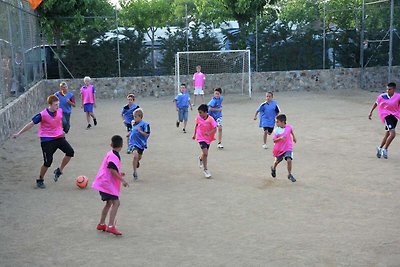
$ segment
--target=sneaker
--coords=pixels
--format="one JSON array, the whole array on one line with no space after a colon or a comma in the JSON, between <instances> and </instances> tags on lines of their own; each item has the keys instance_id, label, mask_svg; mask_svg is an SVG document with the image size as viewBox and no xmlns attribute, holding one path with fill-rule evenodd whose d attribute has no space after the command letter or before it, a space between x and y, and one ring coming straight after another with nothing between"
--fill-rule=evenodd
<instances>
[{"instance_id":1,"label":"sneaker","mask_svg":"<svg viewBox=\"0 0 400 267\"><path fill-rule=\"evenodd\" d=\"M220 143L219 142L217 147L221 149L225 147Z\"/></svg>"},{"instance_id":2,"label":"sneaker","mask_svg":"<svg viewBox=\"0 0 400 267\"><path fill-rule=\"evenodd\" d=\"M289 174L288 177L288 179L292 181L292 182L296 182L296 181L295 177L291 174Z\"/></svg>"},{"instance_id":3,"label":"sneaker","mask_svg":"<svg viewBox=\"0 0 400 267\"><path fill-rule=\"evenodd\" d=\"M97 230L102 231L106 231L107 227L106 224L98 224L96 228Z\"/></svg>"},{"instance_id":4,"label":"sneaker","mask_svg":"<svg viewBox=\"0 0 400 267\"><path fill-rule=\"evenodd\" d=\"M276 176L276 169L273 169L273 167L271 167L271 176L275 178Z\"/></svg>"},{"instance_id":5,"label":"sneaker","mask_svg":"<svg viewBox=\"0 0 400 267\"><path fill-rule=\"evenodd\" d=\"M201 160L198 156L198 164L199 168L203 168L203 163L202 158Z\"/></svg>"},{"instance_id":6,"label":"sneaker","mask_svg":"<svg viewBox=\"0 0 400 267\"><path fill-rule=\"evenodd\" d=\"M377 158L381 158L382 154L382 148L378 147L376 149L376 154Z\"/></svg>"},{"instance_id":7,"label":"sneaker","mask_svg":"<svg viewBox=\"0 0 400 267\"><path fill-rule=\"evenodd\" d=\"M88 124L86 129L90 129L92 127L91 124Z\"/></svg>"},{"instance_id":8,"label":"sneaker","mask_svg":"<svg viewBox=\"0 0 400 267\"><path fill-rule=\"evenodd\" d=\"M186 131L184 127L183 129L183 133L186 133Z\"/></svg>"},{"instance_id":9,"label":"sneaker","mask_svg":"<svg viewBox=\"0 0 400 267\"><path fill-rule=\"evenodd\" d=\"M267 149L268 148L266 144L263 144L262 147L263 149Z\"/></svg>"},{"instance_id":10,"label":"sneaker","mask_svg":"<svg viewBox=\"0 0 400 267\"><path fill-rule=\"evenodd\" d=\"M93 119L94 124L96 127L97 123L97 119Z\"/></svg>"},{"instance_id":11,"label":"sneaker","mask_svg":"<svg viewBox=\"0 0 400 267\"><path fill-rule=\"evenodd\" d=\"M61 173L60 168L56 168L58 169L55 169L53 173L54 173L54 181L57 182L59 178L62 174L62 171Z\"/></svg>"},{"instance_id":12,"label":"sneaker","mask_svg":"<svg viewBox=\"0 0 400 267\"><path fill-rule=\"evenodd\" d=\"M383 158L387 159L388 157L388 153L387 149L382 149L382 154Z\"/></svg>"},{"instance_id":13,"label":"sneaker","mask_svg":"<svg viewBox=\"0 0 400 267\"><path fill-rule=\"evenodd\" d=\"M138 180L138 176L137 172L133 172L133 180L136 181Z\"/></svg>"},{"instance_id":14,"label":"sneaker","mask_svg":"<svg viewBox=\"0 0 400 267\"><path fill-rule=\"evenodd\" d=\"M38 179L37 181L36 179L37 187L38 188L43 189L47 188L46 187L44 183L44 180L42 179Z\"/></svg>"},{"instance_id":15,"label":"sneaker","mask_svg":"<svg viewBox=\"0 0 400 267\"><path fill-rule=\"evenodd\" d=\"M206 169L205 168L203 172L205 177L206 178L210 178L211 177L211 173Z\"/></svg>"},{"instance_id":16,"label":"sneaker","mask_svg":"<svg viewBox=\"0 0 400 267\"><path fill-rule=\"evenodd\" d=\"M115 226L108 226L105 231L109 233L111 233L115 235L122 235L122 233L117 230Z\"/></svg>"},{"instance_id":17,"label":"sneaker","mask_svg":"<svg viewBox=\"0 0 400 267\"><path fill-rule=\"evenodd\" d=\"M176 127L178 128L180 124L180 122L178 121L176 121Z\"/></svg>"}]
</instances>

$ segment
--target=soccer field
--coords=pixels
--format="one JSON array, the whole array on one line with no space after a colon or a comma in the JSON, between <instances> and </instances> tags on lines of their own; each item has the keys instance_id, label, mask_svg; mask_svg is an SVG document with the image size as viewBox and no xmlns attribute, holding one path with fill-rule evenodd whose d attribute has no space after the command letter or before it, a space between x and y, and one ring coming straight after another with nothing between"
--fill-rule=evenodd
<instances>
[{"instance_id":1,"label":"soccer field","mask_svg":"<svg viewBox=\"0 0 400 267\"><path fill-rule=\"evenodd\" d=\"M375 148L381 141L384 131L375 109L372 121L368 121L368 113L378 93L354 90L327 92L274 92L274 98L294 129L297 139L294 149L293 172L298 182L292 183L287 179L286 162L277 167L277 178L272 178L269 171L272 163L272 138L268 139L268 149L262 149L262 131L253 117L259 104L264 101L265 94L255 93L252 99L239 95L225 95L223 109L223 150L218 150L214 141L209 151L209 169L214 178L206 180L197 165L196 158L200 152L199 146L192 138L196 109L189 113L189 121L186 134L175 126L176 114L172 96L159 98L137 96L136 102L144 111L144 120L150 123L151 133L139 170L139 181L132 182L131 155L125 154L126 143L121 154L122 171L126 172L131 187L121 189L121 204L117 217L117 226L123 235L118 237L95 230L103 204L97 191L90 189L82 190L75 187L75 178L80 175L88 176L91 184L105 154L110 148L110 137L115 134L123 136L125 141L126 130L119 115L126 99L100 100L95 111L99 125L87 131L85 115L79 107L74 109L71 118L71 131L66 137L75 150L75 155L56 184L52 178L52 172L58 166L63 155L60 151L56 152L53 164L45 178L47 188L43 190L34 188L42 160L40 142L36 134L37 127L19 137L2 145L0 167L0 252L1 266L281 266L398 266L400 259L400 136L394 140L389 150L389 159L376 159Z\"/></svg>"}]
</instances>

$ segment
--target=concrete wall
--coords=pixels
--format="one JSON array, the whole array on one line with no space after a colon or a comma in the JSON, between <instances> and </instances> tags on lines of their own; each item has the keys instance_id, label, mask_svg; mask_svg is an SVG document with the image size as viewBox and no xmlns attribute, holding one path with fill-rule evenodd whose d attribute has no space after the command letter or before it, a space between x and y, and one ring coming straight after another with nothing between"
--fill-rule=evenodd
<instances>
[{"instance_id":1,"label":"concrete wall","mask_svg":"<svg viewBox=\"0 0 400 267\"><path fill-rule=\"evenodd\" d=\"M253 92L301 90L336 90L340 89L351 90L361 89L361 69L333 69L331 70L312 70L252 73L252 86ZM0 111L0 143L4 142L17 130L29 121L32 116L46 106L46 97L50 94L56 92L59 87L60 80L44 80L34 86L20 97L16 99ZM142 97L153 96L158 97L168 95L174 95L176 91L174 76L159 76L157 77L134 77L112 78L94 78L93 83L97 90L97 97L105 99L123 98L130 92ZM241 83L243 77L246 84L246 77L236 74L216 74L206 76L206 94L210 95L214 87L221 87L225 94L242 92ZM387 67L365 68L364 77L365 84L364 89L372 91L384 91L387 83ZM79 89L83 83L82 79L67 80L70 90L74 92L75 96L79 102ZM192 80L192 74L180 78L182 82L187 83L189 90L193 93ZM400 84L400 66L393 67L393 81Z\"/></svg>"}]
</instances>

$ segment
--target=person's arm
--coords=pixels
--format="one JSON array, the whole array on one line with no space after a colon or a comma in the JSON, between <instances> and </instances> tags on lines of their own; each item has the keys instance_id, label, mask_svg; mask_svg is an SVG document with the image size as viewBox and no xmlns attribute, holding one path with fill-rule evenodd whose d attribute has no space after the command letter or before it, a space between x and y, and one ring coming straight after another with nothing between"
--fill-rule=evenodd
<instances>
[{"instance_id":1,"label":"person's arm","mask_svg":"<svg viewBox=\"0 0 400 267\"><path fill-rule=\"evenodd\" d=\"M110 168L109 169L114 177L121 181L121 182L125 188L126 187L130 185L123 179L123 176L126 174L122 173L121 174L121 175L118 173L119 172L114 169Z\"/></svg>"},{"instance_id":2,"label":"person's arm","mask_svg":"<svg viewBox=\"0 0 400 267\"><path fill-rule=\"evenodd\" d=\"M194 141L196 137L196 133L198 125L196 123L194 130L194 132L192 138Z\"/></svg>"},{"instance_id":3,"label":"person's arm","mask_svg":"<svg viewBox=\"0 0 400 267\"><path fill-rule=\"evenodd\" d=\"M11 136L15 139L18 138L21 134L28 131L35 125L33 121L30 122L23 127L18 133L13 134L13 136Z\"/></svg>"},{"instance_id":4,"label":"person's arm","mask_svg":"<svg viewBox=\"0 0 400 267\"><path fill-rule=\"evenodd\" d=\"M148 137L150 134L150 125L149 127L148 125L146 130L148 131L144 131L141 129L142 128L138 126L137 128L138 132L142 134L143 136Z\"/></svg>"},{"instance_id":5,"label":"person's arm","mask_svg":"<svg viewBox=\"0 0 400 267\"><path fill-rule=\"evenodd\" d=\"M81 108L83 108L84 104L84 100L83 99L84 97L83 96L82 89L80 93L81 97Z\"/></svg>"},{"instance_id":6,"label":"person's arm","mask_svg":"<svg viewBox=\"0 0 400 267\"><path fill-rule=\"evenodd\" d=\"M375 102L372 107L371 109L368 117L370 121L372 118L372 114L376 107L377 107L377 103Z\"/></svg>"},{"instance_id":7,"label":"person's arm","mask_svg":"<svg viewBox=\"0 0 400 267\"><path fill-rule=\"evenodd\" d=\"M291 129L291 133L293 142L296 143L297 141L297 140L294 133L293 129Z\"/></svg>"},{"instance_id":8,"label":"person's arm","mask_svg":"<svg viewBox=\"0 0 400 267\"><path fill-rule=\"evenodd\" d=\"M257 116L259 112L258 110L257 110L254 116L254 120L257 120Z\"/></svg>"},{"instance_id":9,"label":"person's arm","mask_svg":"<svg viewBox=\"0 0 400 267\"><path fill-rule=\"evenodd\" d=\"M93 89L93 98L94 104L93 102L95 108L96 106L96 96L94 86Z\"/></svg>"},{"instance_id":10,"label":"person's arm","mask_svg":"<svg viewBox=\"0 0 400 267\"><path fill-rule=\"evenodd\" d=\"M215 132L217 131L217 127L214 128L210 131L205 133L206 136L210 136L211 135Z\"/></svg>"},{"instance_id":11,"label":"person's arm","mask_svg":"<svg viewBox=\"0 0 400 267\"><path fill-rule=\"evenodd\" d=\"M67 103L74 107L76 106L75 101L74 95L73 97L72 95L70 99L67 99Z\"/></svg>"}]
</instances>

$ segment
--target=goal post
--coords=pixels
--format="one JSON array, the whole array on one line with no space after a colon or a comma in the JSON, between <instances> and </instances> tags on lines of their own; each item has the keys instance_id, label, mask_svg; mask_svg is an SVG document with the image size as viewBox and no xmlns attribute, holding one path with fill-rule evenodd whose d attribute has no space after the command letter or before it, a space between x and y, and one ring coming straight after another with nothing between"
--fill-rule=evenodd
<instances>
[{"instance_id":1,"label":"goal post","mask_svg":"<svg viewBox=\"0 0 400 267\"><path fill-rule=\"evenodd\" d=\"M252 93L251 80L250 55L250 50L224 50L220 51L197 51L177 52L175 60L175 87L178 93L179 93L180 84L185 83L191 92L193 89L193 76L196 71L196 66L201 66L201 72L205 74L205 83L204 88L206 92L211 93L213 88L221 87L224 93L236 93L247 94L251 98Z\"/></svg>"}]
</instances>

